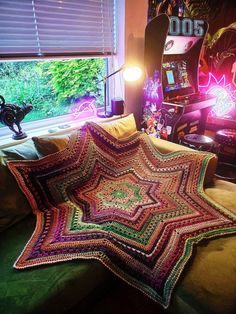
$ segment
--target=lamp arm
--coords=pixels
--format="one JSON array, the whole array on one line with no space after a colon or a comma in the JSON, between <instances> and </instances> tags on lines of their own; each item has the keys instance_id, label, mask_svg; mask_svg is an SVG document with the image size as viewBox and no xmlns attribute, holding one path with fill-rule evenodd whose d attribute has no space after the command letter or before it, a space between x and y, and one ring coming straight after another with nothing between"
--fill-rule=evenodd
<instances>
[{"instance_id":1,"label":"lamp arm","mask_svg":"<svg viewBox=\"0 0 236 314\"><path fill-rule=\"evenodd\" d=\"M107 105L107 87L106 86L107 80L108 79L104 78L104 87L103 85L104 91L104 111L106 116L107 112L107 107L106 109Z\"/></svg>"},{"instance_id":2,"label":"lamp arm","mask_svg":"<svg viewBox=\"0 0 236 314\"><path fill-rule=\"evenodd\" d=\"M104 88L104 109L106 115L107 112L107 89L106 84L107 86L107 79L123 70L124 66L121 66L120 68L107 76L104 76L103 80Z\"/></svg>"},{"instance_id":3,"label":"lamp arm","mask_svg":"<svg viewBox=\"0 0 236 314\"><path fill-rule=\"evenodd\" d=\"M118 73L124 69L124 66L121 66L119 69L113 72L107 76L104 77L103 80L106 80L110 77L116 74L117 73Z\"/></svg>"}]
</instances>

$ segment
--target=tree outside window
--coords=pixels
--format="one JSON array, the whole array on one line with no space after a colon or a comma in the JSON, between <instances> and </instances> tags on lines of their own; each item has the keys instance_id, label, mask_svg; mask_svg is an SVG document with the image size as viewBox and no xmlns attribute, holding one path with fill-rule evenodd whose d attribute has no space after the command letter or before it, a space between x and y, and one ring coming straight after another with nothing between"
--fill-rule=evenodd
<instances>
[{"instance_id":1,"label":"tree outside window","mask_svg":"<svg viewBox=\"0 0 236 314\"><path fill-rule=\"evenodd\" d=\"M25 117L24 121L30 121L59 116L70 113L73 106L77 102L84 96L93 96L95 100L94 104L97 108L103 106L103 84L102 80L106 72L107 64L107 59L103 58L98 58L94 59L81 59L59 60L33 61L26 61L4 62L0 63L0 93L5 99L6 103L14 103L20 105L24 102L33 104L33 110Z\"/></svg>"}]
</instances>

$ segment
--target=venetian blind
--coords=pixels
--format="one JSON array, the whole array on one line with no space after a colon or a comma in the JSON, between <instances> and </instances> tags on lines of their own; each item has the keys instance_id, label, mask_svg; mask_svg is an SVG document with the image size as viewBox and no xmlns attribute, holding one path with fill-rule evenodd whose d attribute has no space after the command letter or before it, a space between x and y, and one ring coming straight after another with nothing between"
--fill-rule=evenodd
<instances>
[{"instance_id":1,"label":"venetian blind","mask_svg":"<svg viewBox=\"0 0 236 314\"><path fill-rule=\"evenodd\" d=\"M112 54L114 49L114 42L113 21L114 9L113 0L13 0L0 0L0 58L35 57L60 56L84 56L88 55L95 56Z\"/></svg>"}]
</instances>

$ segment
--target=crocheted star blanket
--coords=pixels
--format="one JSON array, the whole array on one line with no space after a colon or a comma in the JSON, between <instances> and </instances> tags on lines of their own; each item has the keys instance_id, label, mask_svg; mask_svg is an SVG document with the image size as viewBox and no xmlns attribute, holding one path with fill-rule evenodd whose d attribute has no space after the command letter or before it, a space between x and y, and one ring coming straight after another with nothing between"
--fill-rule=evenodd
<instances>
[{"instance_id":1,"label":"crocheted star blanket","mask_svg":"<svg viewBox=\"0 0 236 314\"><path fill-rule=\"evenodd\" d=\"M89 123L71 137L68 147L64 150L36 161L15 161L9 163L9 167L29 201L37 218L35 231L14 266L19 269L40 265L76 259L98 259L113 272L128 283L137 288L165 307L169 305L171 293L186 263L191 256L193 244L204 238L230 233L236 230L235 217L233 213L215 204L204 194L203 187L204 174L211 155L206 153L181 151L163 155L154 147L147 135L138 133L124 140L117 140L100 127L93 123Z\"/></svg>"}]
</instances>

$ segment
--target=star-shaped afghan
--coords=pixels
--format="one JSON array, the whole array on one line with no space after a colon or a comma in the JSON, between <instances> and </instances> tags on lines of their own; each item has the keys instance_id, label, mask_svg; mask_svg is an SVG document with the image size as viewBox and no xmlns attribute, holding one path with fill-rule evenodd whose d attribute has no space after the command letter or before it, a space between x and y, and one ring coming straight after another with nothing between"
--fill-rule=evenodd
<instances>
[{"instance_id":1,"label":"star-shaped afghan","mask_svg":"<svg viewBox=\"0 0 236 314\"><path fill-rule=\"evenodd\" d=\"M203 181L207 165L212 155L205 153L181 151L165 155L158 152L147 135L138 133L124 140L115 139L100 127L93 123L89 123L72 136L66 149L37 161L24 161L10 162L9 167L29 201L37 218L36 228L31 238L14 266L18 269L81 258L93 258L99 260L120 277L166 307L168 306L173 288L191 254L193 244L205 238L236 231L235 217L233 213L215 204L203 193Z\"/></svg>"}]
</instances>

